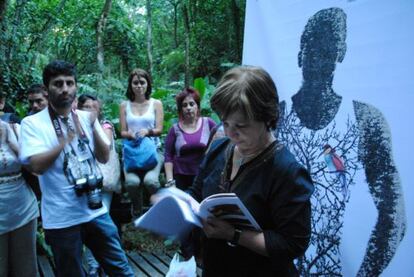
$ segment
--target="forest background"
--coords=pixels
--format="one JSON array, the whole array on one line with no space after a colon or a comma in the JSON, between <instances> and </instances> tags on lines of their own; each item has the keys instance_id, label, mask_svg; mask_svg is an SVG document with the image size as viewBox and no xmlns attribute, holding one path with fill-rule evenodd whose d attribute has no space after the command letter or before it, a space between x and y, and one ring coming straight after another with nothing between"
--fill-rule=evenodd
<instances>
[{"instance_id":1,"label":"forest background","mask_svg":"<svg viewBox=\"0 0 414 277\"><path fill-rule=\"evenodd\" d=\"M97 96L103 103L104 116L113 122L119 131L119 103L126 98L127 80L130 72L137 67L147 70L153 78L153 97L162 100L164 108L164 137L177 117L175 95L185 87L191 86L197 88L202 96L201 113L218 121L217 116L210 110L209 99L220 76L228 69L241 63L246 0L55 0L0 0L0 92L7 94L6 111L14 111L22 118L27 114L26 89L34 83L42 83L42 69L53 59L63 59L76 64L78 72L78 95L86 93ZM157 251L174 246L147 233L137 231L128 224L123 236L123 242L126 249ZM49 247L45 244L43 231L39 228L38 235L39 253L51 254Z\"/></svg>"},{"instance_id":2,"label":"forest background","mask_svg":"<svg viewBox=\"0 0 414 277\"><path fill-rule=\"evenodd\" d=\"M148 71L153 79L153 97L162 100L165 112L164 129L165 134L176 119L175 94L188 86L196 87L202 95L202 114L210 116L217 120L209 106L209 98L219 77L229 68L241 63L242 53L245 6L246 0L83 0L0 0L0 91L6 94L9 108L15 110L22 118L27 112L27 105L25 101L25 89L33 83L42 83L42 70L52 59L61 59L76 63L78 71L78 95L85 93L94 95L103 101L105 116L117 125L119 114L118 104L125 98L128 76L132 69L139 67Z\"/></svg>"}]
</instances>

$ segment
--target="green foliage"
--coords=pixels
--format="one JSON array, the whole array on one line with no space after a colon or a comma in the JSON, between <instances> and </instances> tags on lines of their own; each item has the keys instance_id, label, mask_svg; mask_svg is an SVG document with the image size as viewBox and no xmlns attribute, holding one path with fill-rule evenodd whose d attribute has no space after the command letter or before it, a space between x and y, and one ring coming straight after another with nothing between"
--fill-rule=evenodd
<instances>
[{"instance_id":1,"label":"green foliage","mask_svg":"<svg viewBox=\"0 0 414 277\"><path fill-rule=\"evenodd\" d=\"M113 0L104 35L105 72L99 72L96 60L96 25L104 4L102 0L33 0L31 1L9 1L5 18L0 24L0 90L8 95L8 102L14 104L17 112L20 116L26 115L27 107L24 90L33 83L41 83L43 67L52 59L63 59L76 63L78 71L78 94L88 93L99 97L104 104L103 109L104 115L117 126L119 114L119 105L125 98L126 80L130 71L137 67L148 69L147 52L146 0ZM176 119L175 94L183 88L185 56L184 44L183 5L187 6L189 12L190 34L190 65L194 87L200 91L202 98L201 110L203 115L215 117L209 106L209 98L214 88L214 84L223 72L241 61L240 51L243 37L237 37L237 26L243 26L245 0L190 1L186 0L152 0L152 29L154 97L163 101L165 114L165 133Z\"/></svg>"},{"instance_id":2,"label":"green foliage","mask_svg":"<svg viewBox=\"0 0 414 277\"><path fill-rule=\"evenodd\" d=\"M16 102L15 105L15 113L21 118L25 117L27 113L28 107L28 105L21 102Z\"/></svg>"},{"instance_id":3,"label":"green foliage","mask_svg":"<svg viewBox=\"0 0 414 277\"><path fill-rule=\"evenodd\" d=\"M37 251L40 255L46 255L51 258L53 257L53 254L50 246L46 243L45 234L43 228L39 225L37 229L36 235Z\"/></svg>"},{"instance_id":4,"label":"green foliage","mask_svg":"<svg viewBox=\"0 0 414 277\"><path fill-rule=\"evenodd\" d=\"M194 81L194 87L200 94L200 95L202 99L204 95L206 90L206 83L204 79L202 78L196 78Z\"/></svg>"}]
</instances>

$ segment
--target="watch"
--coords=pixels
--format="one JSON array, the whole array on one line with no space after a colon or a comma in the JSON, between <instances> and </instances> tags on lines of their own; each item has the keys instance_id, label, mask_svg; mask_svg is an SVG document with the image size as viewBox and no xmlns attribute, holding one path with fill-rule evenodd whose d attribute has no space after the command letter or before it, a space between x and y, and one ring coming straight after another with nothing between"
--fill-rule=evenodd
<instances>
[{"instance_id":1,"label":"watch","mask_svg":"<svg viewBox=\"0 0 414 277\"><path fill-rule=\"evenodd\" d=\"M229 240L227 243L230 247L236 247L238 244L240 237L240 236L242 232L240 229L236 229L235 228L233 237L230 242Z\"/></svg>"}]
</instances>

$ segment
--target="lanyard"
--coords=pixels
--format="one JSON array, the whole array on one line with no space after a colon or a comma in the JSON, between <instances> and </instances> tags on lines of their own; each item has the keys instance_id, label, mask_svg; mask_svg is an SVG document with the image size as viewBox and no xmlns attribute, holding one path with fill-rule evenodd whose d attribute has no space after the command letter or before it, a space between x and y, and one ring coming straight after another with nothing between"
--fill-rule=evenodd
<instances>
[{"instance_id":1,"label":"lanyard","mask_svg":"<svg viewBox=\"0 0 414 277\"><path fill-rule=\"evenodd\" d=\"M75 111L71 110L72 116L79 139L78 140L78 147L81 151L85 151L87 147L91 155L92 159L87 159L87 163L91 171L91 172L95 172L100 169L96 167L96 159L94 153L90 147L89 140L86 135L80 123L79 117ZM57 115L51 106L49 106L48 110L56 134L59 139L64 137L63 131ZM63 149L64 153L64 171L66 176L71 182L75 179L70 169L68 170L68 166L69 154L64 147ZM77 157L77 154L73 147L71 143L68 143L71 149L71 153L74 157ZM77 158L76 159L77 163L80 163Z\"/></svg>"},{"instance_id":2,"label":"lanyard","mask_svg":"<svg viewBox=\"0 0 414 277\"><path fill-rule=\"evenodd\" d=\"M89 140L86 135L80 123L79 117L78 117L77 113L73 110L71 110L72 117L75 125L76 131L80 138L81 142L88 144ZM53 108L50 105L48 109L50 117L57 136L58 138L62 138L64 137L62 129L56 113Z\"/></svg>"}]
</instances>

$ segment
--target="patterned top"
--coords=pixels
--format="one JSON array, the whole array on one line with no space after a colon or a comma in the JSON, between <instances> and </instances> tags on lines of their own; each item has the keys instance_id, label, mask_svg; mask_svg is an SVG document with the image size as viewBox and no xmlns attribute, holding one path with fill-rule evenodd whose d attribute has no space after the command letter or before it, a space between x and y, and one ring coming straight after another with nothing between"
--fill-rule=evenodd
<instances>
[{"instance_id":1,"label":"patterned top","mask_svg":"<svg viewBox=\"0 0 414 277\"><path fill-rule=\"evenodd\" d=\"M0 147L0 235L14 230L26 224L35 218L39 216L39 213L36 199L34 193L25 182L21 174L21 166L17 157L6 141L6 135L8 140L17 145L17 141L13 131L8 124L1 122L1 126L5 133L6 134L1 136Z\"/></svg>"}]
</instances>

